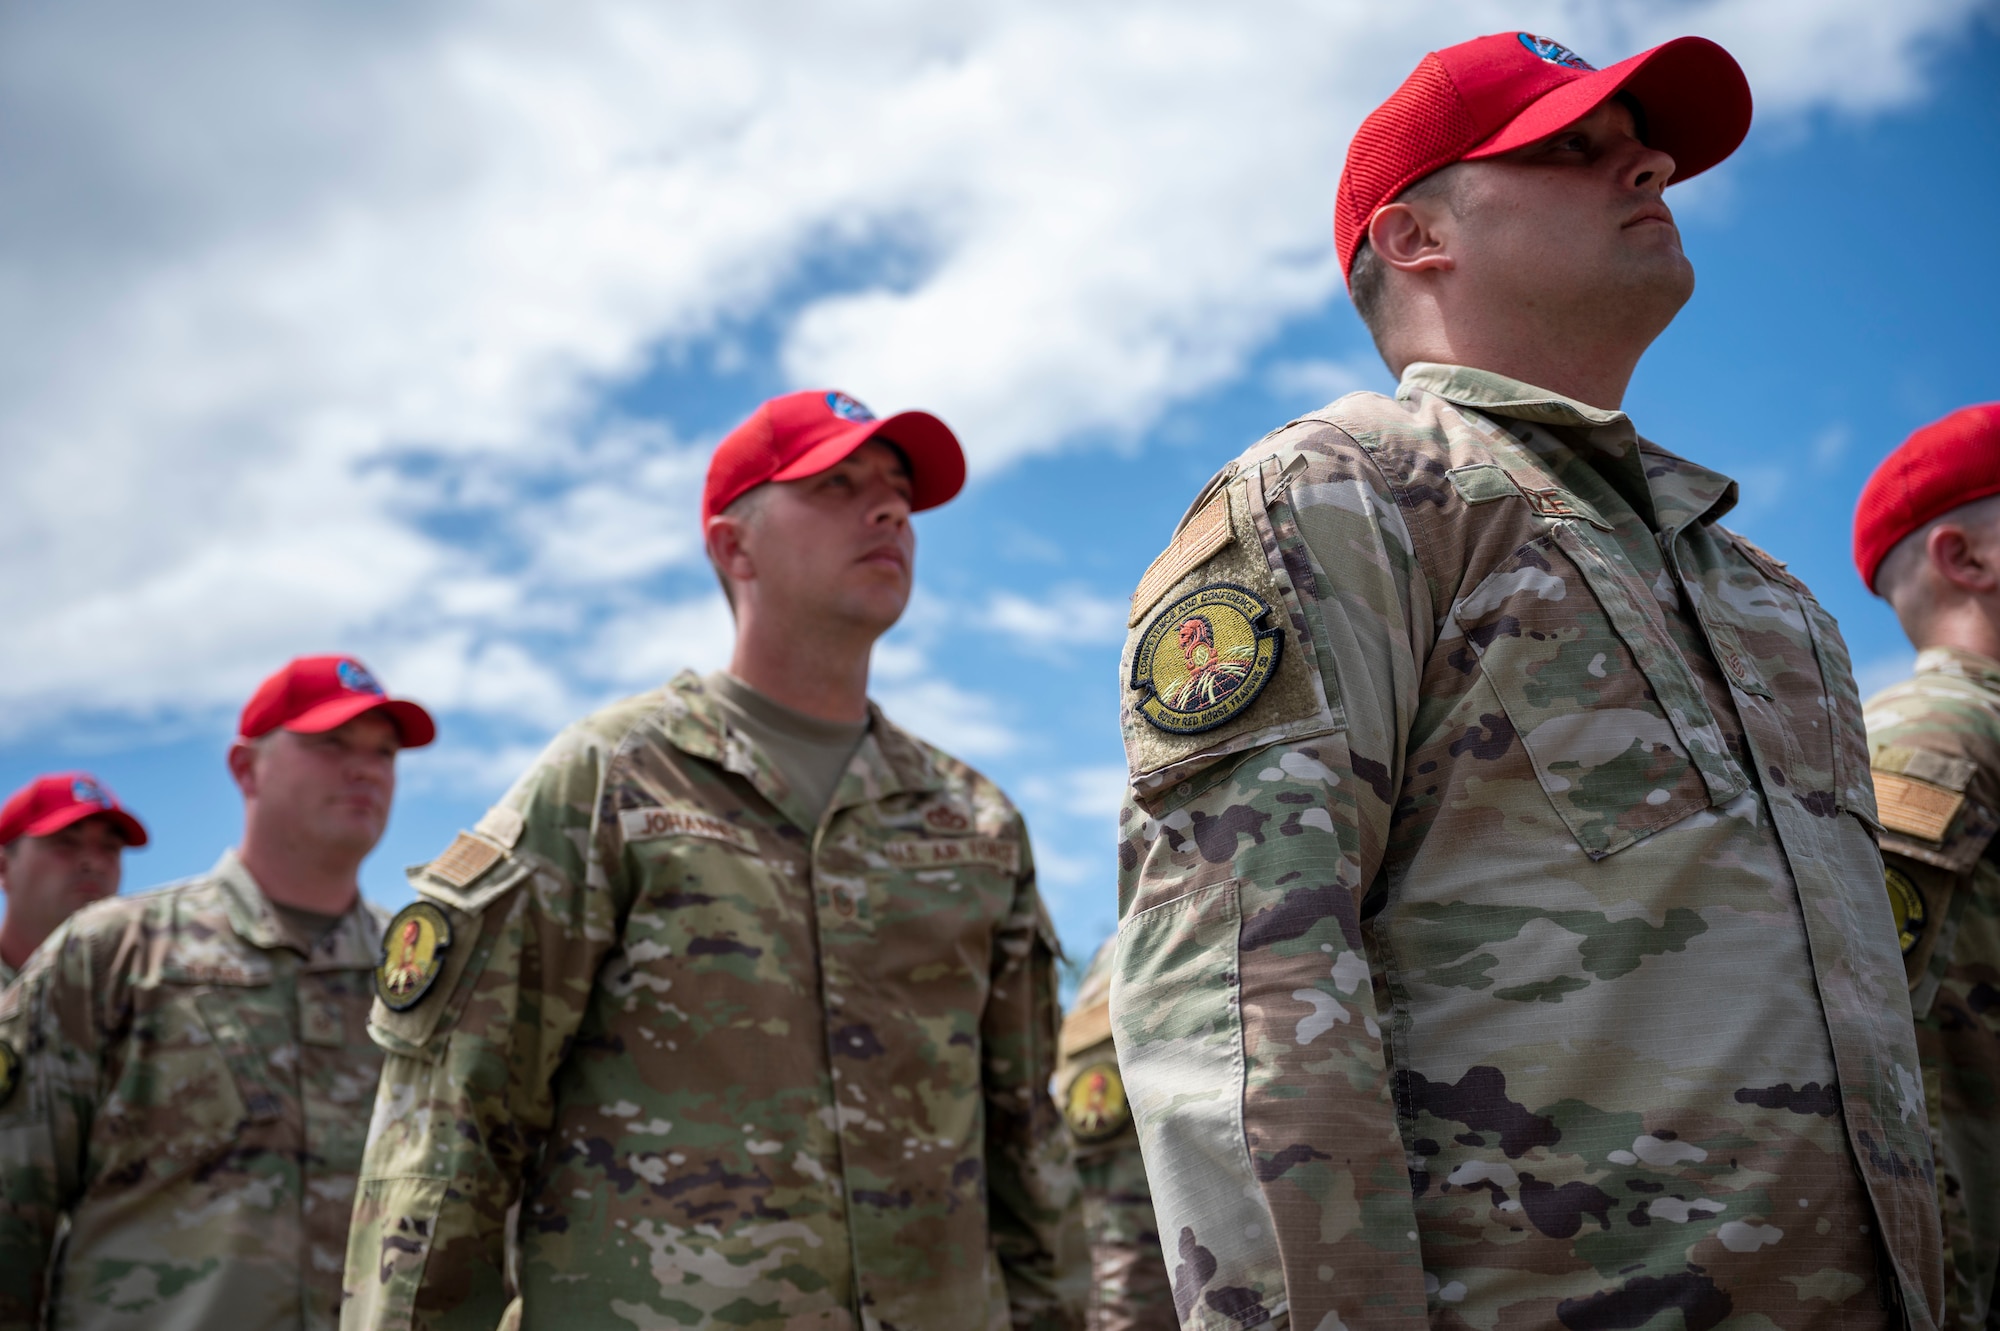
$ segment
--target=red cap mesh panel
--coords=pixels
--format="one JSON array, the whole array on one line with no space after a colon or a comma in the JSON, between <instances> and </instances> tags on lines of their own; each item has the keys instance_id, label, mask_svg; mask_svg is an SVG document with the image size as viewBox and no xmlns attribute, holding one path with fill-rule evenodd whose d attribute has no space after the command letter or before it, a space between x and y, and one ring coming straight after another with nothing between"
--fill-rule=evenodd
<instances>
[{"instance_id":1,"label":"red cap mesh panel","mask_svg":"<svg viewBox=\"0 0 2000 1331\"><path fill-rule=\"evenodd\" d=\"M1397 90L1365 119L1351 140L1336 199L1335 240L1344 276L1348 273L1374 211L1424 176L1456 161L1481 138L1459 93L1436 53L1427 54Z\"/></svg>"}]
</instances>

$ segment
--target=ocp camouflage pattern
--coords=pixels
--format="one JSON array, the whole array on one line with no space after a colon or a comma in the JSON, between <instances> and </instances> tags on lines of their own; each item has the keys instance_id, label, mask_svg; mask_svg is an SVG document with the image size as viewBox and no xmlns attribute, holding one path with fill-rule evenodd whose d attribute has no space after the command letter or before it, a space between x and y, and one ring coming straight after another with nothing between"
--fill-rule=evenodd
<instances>
[{"instance_id":1,"label":"ocp camouflage pattern","mask_svg":"<svg viewBox=\"0 0 2000 1331\"><path fill-rule=\"evenodd\" d=\"M372 1030L389 1051L348 1256L347 1328L493 1327L504 1313L504 1215L519 1196L520 1325L773 1328L1068 1328L1079 1326L1085 1273L1074 1165L1049 1091L1057 1028L1054 934L1040 905L1021 818L992 782L871 713L871 727L822 819L794 809L775 765L729 724L693 674L602 711L566 731L470 836L489 851L462 846L411 881L450 918L453 940L436 983L406 1012L376 1007Z\"/></svg>"},{"instance_id":2,"label":"ocp camouflage pattern","mask_svg":"<svg viewBox=\"0 0 2000 1331\"><path fill-rule=\"evenodd\" d=\"M1083 1190L1084 1227L1090 1252L1091 1284L1086 1323L1088 1331L1177 1331L1178 1326L1149 1187L1136 1131L1127 1113L1114 1135L1091 1132L1086 1140L1073 1138ZM1087 966L1062 1029L1056 1087L1057 1103L1068 1107L1079 1076L1117 1062L1108 1010L1116 937L1102 945Z\"/></svg>"},{"instance_id":3,"label":"ocp camouflage pattern","mask_svg":"<svg viewBox=\"0 0 2000 1331\"><path fill-rule=\"evenodd\" d=\"M2000 662L1947 647L1921 652L1914 677L1870 698L1865 711L1872 759L1881 785L1885 860L1915 883L1927 899L1927 924L1905 958L1936 1152L1938 1198L1944 1232L1947 1328L1986 1328L1995 1317L1996 1269L2000 1269L2000 866L1996 866L1994 832L2000 825ZM1910 781L1926 806L1939 799L1955 809L1939 835L1901 804Z\"/></svg>"},{"instance_id":4,"label":"ocp camouflage pattern","mask_svg":"<svg viewBox=\"0 0 2000 1331\"><path fill-rule=\"evenodd\" d=\"M336 1326L348 1223L382 1056L365 1033L384 915L361 901L316 943L292 934L232 852L211 873L154 892L96 903L76 913L45 941L0 1001L0 1038L23 1055L23 1081L0 1108L0 1328L38 1327L116 1331L225 1328L229 1331L323 1331ZM64 1216L71 1230L52 1271L50 1260Z\"/></svg>"},{"instance_id":5,"label":"ocp camouflage pattern","mask_svg":"<svg viewBox=\"0 0 2000 1331\"><path fill-rule=\"evenodd\" d=\"M1933 1326L1942 1286L1924 1097L1885 897L1864 739L1847 651L1825 610L1777 562L1719 525L1736 485L1641 439L1628 420L1489 373L1418 363L1392 399L1354 394L1265 438L1223 471L1194 509L1226 499L1233 541L1134 605L1133 644L1163 606L1210 582L1242 586L1272 606L1286 636L1279 667L1256 702L1218 730L1175 737L1123 709L1134 796L1122 814L1121 934L1111 1010L1183 1325L1194 1328L1489 1327Z\"/></svg>"}]
</instances>

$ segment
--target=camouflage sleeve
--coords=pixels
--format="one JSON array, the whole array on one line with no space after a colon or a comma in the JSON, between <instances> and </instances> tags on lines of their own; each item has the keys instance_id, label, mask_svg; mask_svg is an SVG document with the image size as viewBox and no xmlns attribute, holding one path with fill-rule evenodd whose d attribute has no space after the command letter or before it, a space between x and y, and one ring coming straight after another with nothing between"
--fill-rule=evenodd
<instances>
[{"instance_id":1,"label":"camouflage sleeve","mask_svg":"<svg viewBox=\"0 0 2000 1331\"><path fill-rule=\"evenodd\" d=\"M1025 868L1012 912L993 941L993 988L982 1021L990 1230L1007 1287L1012 1326L1037 1331L1081 1331L1087 1290L1088 1258L1081 1225L1080 1192L1067 1133L1047 1089L1054 1074L1060 1007L1057 989L1055 933L1040 900L1031 862ZM1024 828L1019 834L1025 860L1029 842Z\"/></svg>"},{"instance_id":2,"label":"camouflage sleeve","mask_svg":"<svg viewBox=\"0 0 2000 1331\"><path fill-rule=\"evenodd\" d=\"M100 1042L95 1021L90 956L67 923L41 947L15 984L0 996L0 1327L40 1327L51 1251L62 1215L80 1190L84 1150L93 1116Z\"/></svg>"},{"instance_id":3,"label":"camouflage sleeve","mask_svg":"<svg viewBox=\"0 0 2000 1331\"><path fill-rule=\"evenodd\" d=\"M597 798L607 746L586 734L566 733L496 808L429 865L411 874L420 899L390 922L385 976L395 960L395 939L415 911L436 910L450 936L420 991L397 1011L378 995L370 1032L388 1053L366 1149L349 1241L343 1328L493 1328L504 1315L511 1295L505 1281L506 1220L554 1116L552 1079L584 1011L597 969L617 936L619 910L598 841Z\"/></svg>"},{"instance_id":4,"label":"camouflage sleeve","mask_svg":"<svg viewBox=\"0 0 2000 1331\"><path fill-rule=\"evenodd\" d=\"M1395 497L1367 455L1338 431L1319 426L1283 431L1249 454L1197 509L1140 587L1120 682L1132 794L1122 814L1120 938L1111 1007L1119 1060L1138 1129L1181 1324L1213 1331L1247 1326L1418 1328L1429 1325L1409 1173L1396 1118L1381 1019L1387 981L1362 936L1363 901L1380 867L1433 617ZM1232 695L1193 718L1200 729L1178 735L1146 717L1146 685L1199 667L1200 617L1280 641L1271 653L1256 694L1232 708ZM1246 628L1228 619L1231 603L1253 617Z\"/></svg>"}]
</instances>

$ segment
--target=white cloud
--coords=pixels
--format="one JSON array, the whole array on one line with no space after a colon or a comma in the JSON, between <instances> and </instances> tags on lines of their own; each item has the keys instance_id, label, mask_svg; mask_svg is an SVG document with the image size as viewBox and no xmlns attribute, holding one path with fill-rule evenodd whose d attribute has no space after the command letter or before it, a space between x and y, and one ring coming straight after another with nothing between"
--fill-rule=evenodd
<instances>
[{"instance_id":1,"label":"white cloud","mask_svg":"<svg viewBox=\"0 0 2000 1331\"><path fill-rule=\"evenodd\" d=\"M1067 657L1070 648L1079 645L1122 643L1125 639L1129 606L1127 599L1103 597L1082 587L1068 586L1033 596L1009 592L995 593L978 619L980 626L1003 635L1026 655L1049 657Z\"/></svg>"},{"instance_id":2,"label":"white cloud","mask_svg":"<svg viewBox=\"0 0 2000 1331\"><path fill-rule=\"evenodd\" d=\"M1003 755L1016 749L1020 736L1006 721L997 702L938 677L893 681L872 691L884 712L899 726L956 755L975 760Z\"/></svg>"},{"instance_id":3,"label":"white cloud","mask_svg":"<svg viewBox=\"0 0 2000 1331\"><path fill-rule=\"evenodd\" d=\"M1349 393L1358 391L1393 392L1394 384L1384 364L1376 358L1346 360L1314 359L1285 361L1271 366L1265 376L1266 384L1275 395L1298 404L1301 410L1310 410L1327 404Z\"/></svg>"},{"instance_id":4,"label":"white cloud","mask_svg":"<svg viewBox=\"0 0 2000 1331\"><path fill-rule=\"evenodd\" d=\"M609 686L652 682L671 665L717 663L727 626L716 599L662 602L660 575L699 566L692 498L703 443L605 417L607 389L695 346L741 362L740 330L767 320L790 379L840 382L880 408L931 405L962 429L979 472L1088 438L1134 439L1176 402L1239 375L1280 323L1336 295L1326 213L1347 132L1428 46L1523 22L1603 60L1682 30L1716 35L1748 65L1764 120L1821 107L1856 114L1918 95L1926 54L1962 27L1976 0L1721 0L1679 5L1414 1L1400 6L1034 3L989 7L590 3L417 8L191 3L12 6L0 21L0 382L0 696L16 730L91 704L142 714L233 704L274 661L299 651L355 646L467 713L548 718ZM917 672L899 697L923 730L993 753L1012 741L987 704Z\"/></svg>"}]
</instances>

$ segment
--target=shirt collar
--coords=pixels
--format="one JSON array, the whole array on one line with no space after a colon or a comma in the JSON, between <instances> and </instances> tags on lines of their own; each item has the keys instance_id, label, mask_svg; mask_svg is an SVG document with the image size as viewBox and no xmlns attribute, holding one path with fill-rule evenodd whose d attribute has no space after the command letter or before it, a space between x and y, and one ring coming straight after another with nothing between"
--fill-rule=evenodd
<instances>
[{"instance_id":1,"label":"shirt collar","mask_svg":"<svg viewBox=\"0 0 2000 1331\"><path fill-rule=\"evenodd\" d=\"M1625 412L1597 408L1494 372L1468 367L1418 361L1406 367L1397 391L1398 400L1407 400L1420 391L1489 416L1505 417L1575 432L1582 442L1612 457L1633 460L1641 467L1653 500L1660 533L1676 533L1697 521L1714 522L1736 506L1739 488L1733 479L1664 450L1639 436Z\"/></svg>"},{"instance_id":2,"label":"shirt collar","mask_svg":"<svg viewBox=\"0 0 2000 1331\"><path fill-rule=\"evenodd\" d=\"M776 766L749 736L730 726L703 681L692 670L684 670L669 683L667 708L662 720L668 741L681 750L743 776L772 803L784 808L786 788ZM869 704L869 726L834 796L832 808L844 807L907 791L929 791L943 787L920 742L890 722L872 700Z\"/></svg>"},{"instance_id":3,"label":"shirt collar","mask_svg":"<svg viewBox=\"0 0 2000 1331\"><path fill-rule=\"evenodd\" d=\"M233 848L224 852L212 874L221 885L231 928L242 940L263 951L286 947L308 957L312 968L344 969L374 966L378 960L380 923L364 901L359 898L336 925L313 947L295 936L271 907L261 888Z\"/></svg>"},{"instance_id":4,"label":"shirt collar","mask_svg":"<svg viewBox=\"0 0 2000 1331\"><path fill-rule=\"evenodd\" d=\"M1915 674L1942 674L1965 678L2000 692L2000 662L1981 655L1950 647L1932 647L1919 653L1915 666Z\"/></svg>"}]
</instances>

